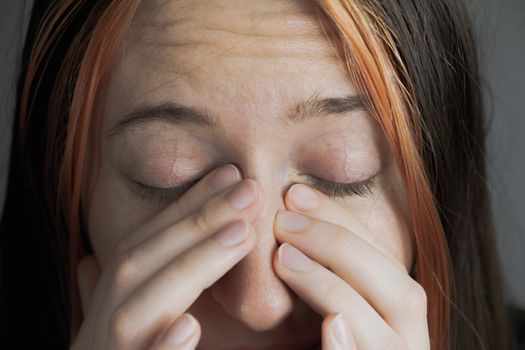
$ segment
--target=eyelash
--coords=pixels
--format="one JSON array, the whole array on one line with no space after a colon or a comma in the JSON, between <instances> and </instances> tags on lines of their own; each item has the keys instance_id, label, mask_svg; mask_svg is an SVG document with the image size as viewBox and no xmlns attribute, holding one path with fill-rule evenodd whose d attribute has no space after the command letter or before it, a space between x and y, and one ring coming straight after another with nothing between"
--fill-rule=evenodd
<instances>
[{"instance_id":1,"label":"eyelash","mask_svg":"<svg viewBox=\"0 0 525 350\"><path fill-rule=\"evenodd\" d=\"M198 179L182 185L172 188L162 188L152 187L139 182L136 182L139 188L139 193L142 198L149 202L153 203L154 205L158 205L175 200L195 184L203 178L198 178Z\"/></svg>"},{"instance_id":2,"label":"eyelash","mask_svg":"<svg viewBox=\"0 0 525 350\"><path fill-rule=\"evenodd\" d=\"M362 197L369 195L373 192L376 182L377 173L368 179L357 182L351 183L338 183L325 180L314 176L306 175L312 186L324 193L328 196L332 198L341 198L347 196L352 196L356 195Z\"/></svg>"},{"instance_id":3,"label":"eyelash","mask_svg":"<svg viewBox=\"0 0 525 350\"><path fill-rule=\"evenodd\" d=\"M338 183L329 181L313 176L305 175L312 186L332 198L358 195L357 196L364 197L372 193L375 188L377 173L368 179L353 183ZM199 178L195 180L177 187L164 189L145 185L139 182L135 182L139 187L140 196L147 201L156 205L160 205L166 202L175 200L195 184L203 178Z\"/></svg>"}]
</instances>

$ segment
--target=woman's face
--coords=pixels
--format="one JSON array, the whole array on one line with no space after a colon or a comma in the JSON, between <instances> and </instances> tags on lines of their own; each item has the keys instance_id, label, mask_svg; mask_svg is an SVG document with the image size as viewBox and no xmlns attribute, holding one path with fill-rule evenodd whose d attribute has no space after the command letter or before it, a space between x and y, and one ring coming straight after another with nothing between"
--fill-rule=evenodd
<instances>
[{"instance_id":1,"label":"woman's face","mask_svg":"<svg viewBox=\"0 0 525 350\"><path fill-rule=\"evenodd\" d=\"M199 177L222 164L235 163L246 178L256 179L265 191L265 204L253 223L257 239L255 248L211 287L203 292L188 311L198 319L202 328L201 346L208 349L212 345L257 344L267 339L286 338L303 339L320 337L321 317L296 296L272 269L272 257L278 245L273 230L276 211L284 208L284 193L295 182L309 183L305 174L329 181L347 183L365 180L378 173L376 184L371 194L333 198L371 229L364 239L384 246L408 269L412 264L412 253L407 224L408 211L398 169L380 127L367 112L361 109L352 110L347 100L337 100L357 95L357 91L337 59L333 48L324 36L313 7L307 1L143 1L135 16L120 59L113 68L103 117L99 176L91 189L93 195L87 222L91 242L102 269L108 264L118 243L171 203L150 201L141 197L134 188L133 180L155 187L174 187ZM175 104L209 112L217 121L214 126L187 121L175 123L152 109ZM132 112L148 110L140 124L130 124L108 137L118 121ZM305 103L328 98L326 113L318 113Z\"/></svg>"}]
</instances>

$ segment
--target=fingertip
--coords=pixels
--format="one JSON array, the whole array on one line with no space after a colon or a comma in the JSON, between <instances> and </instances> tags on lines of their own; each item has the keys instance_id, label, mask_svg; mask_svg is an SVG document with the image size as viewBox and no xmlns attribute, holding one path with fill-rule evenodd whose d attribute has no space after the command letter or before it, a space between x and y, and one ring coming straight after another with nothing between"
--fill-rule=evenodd
<instances>
[{"instance_id":1,"label":"fingertip","mask_svg":"<svg viewBox=\"0 0 525 350\"><path fill-rule=\"evenodd\" d=\"M237 167L232 164L228 164L215 169L206 177L209 188L213 194L217 194L234 185L242 180L242 176L240 172Z\"/></svg>"},{"instance_id":2,"label":"fingertip","mask_svg":"<svg viewBox=\"0 0 525 350\"><path fill-rule=\"evenodd\" d=\"M249 214L247 216L253 219L260 211L264 206L265 199L264 190L260 182L253 178L250 178L245 180L251 183L252 189L254 189L255 198L251 204L249 206L247 210Z\"/></svg>"},{"instance_id":3,"label":"fingertip","mask_svg":"<svg viewBox=\"0 0 525 350\"><path fill-rule=\"evenodd\" d=\"M292 198L292 189L295 190L298 186L302 186L302 184L296 183L289 187L285 194L284 200L285 208L286 210L290 210L294 211L301 212L303 211L294 204Z\"/></svg>"},{"instance_id":4,"label":"fingertip","mask_svg":"<svg viewBox=\"0 0 525 350\"><path fill-rule=\"evenodd\" d=\"M253 178L249 178L245 180L253 185L252 186L255 188L256 201L258 201L260 199L261 195L261 190L262 190L261 186L257 180Z\"/></svg>"},{"instance_id":5,"label":"fingertip","mask_svg":"<svg viewBox=\"0 0 525 350\"><path fill-rule=\"evenodd\" d=\"M331 314L324 319L322 323L323 345L323 349L356 349L356 345L347 319L341 312L336 314Z\"/></svg>"},{"instance_id":6,"label":"fingertip","mask_svg":"<svg viewBox=\"0 0 525 350\"><path fill-rule=\"evenodd\" d=\"M163 342L172 346L180 346L190 341L193 341L195 337L200 337L200 325L198 321L189 313L185 313L176 319L168 328L165 333L163 337Z\"/></svg>"},{"instance_id":7,"label":"fingertip","mask_svg":"<svg viewBox=\"0 0 525 350\"><path fill-rule=\"evenodd\" d=\"M225 166L225 167L229 167L233 168L233 170L237 173L237 177L241 180L245 177L244 176L238 166L232 163L230 163Z\"/></svg>"}]
</instances>

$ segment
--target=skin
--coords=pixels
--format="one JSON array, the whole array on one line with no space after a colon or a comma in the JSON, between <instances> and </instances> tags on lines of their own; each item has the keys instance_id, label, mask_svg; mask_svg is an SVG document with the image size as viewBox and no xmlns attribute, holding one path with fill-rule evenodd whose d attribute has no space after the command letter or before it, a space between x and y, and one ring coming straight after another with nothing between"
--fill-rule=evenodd
<instances>
[{"instance_id":1,"label":"skin","mask_svg":"<svg viewBox=\"0 0 525 350\"><path fill-rule=\"evenodd\" d=\"M303 1L271 1L212 1L143 1L135 16L120 59L115 62L108 86L106 103L100 107L103 114L100 160L93 155L89 162L101 165L99 175L83 187L89 237L95 254L84 258L78 266L80 295L85 318L72 348L181 349L260 349L263 344L273 349L305 349L321 342L324 349L337 349L332 332L338 312L348 320L342 329L348 340L347 348L372 349L429 349L425 292L410 276L413 258L406 197L398 169L379 125L364 111L353 112L342 118L318 118L294 124L281 121L295 104L317 94L323 97L340 97L357 93L320 28L313 7ZM168 101L210 110L219 115L223 130L194 125L174 125L164 121L151 121L112 137L105 136L121 116L141 106ZM371 194L333 198L311 185L302 173L337 182L354 182L369 178L379 172ZM205 176L177 199L156 204L141 198L131 183L138 180L155 187L174 187ZM244 180L234 179L218 192L211 191L210 179L226 164L234 165ZM189 339L178 347L165 342L169 329L183 323L184 317L196 326ZM280 213L287 211L305 216L311 222L298 234L280 226ZM293 200L297 187L312 188L320 202L313 210L301 210ZM241 186L252 190L253 202L243 209L234 209L225 198L233 190ZM233 247L220 246L217 233L236 224L248 237ZM281 258L286 251L311 258L307 271L295 271L286 267Z\"/></svg>"}]
</instances>

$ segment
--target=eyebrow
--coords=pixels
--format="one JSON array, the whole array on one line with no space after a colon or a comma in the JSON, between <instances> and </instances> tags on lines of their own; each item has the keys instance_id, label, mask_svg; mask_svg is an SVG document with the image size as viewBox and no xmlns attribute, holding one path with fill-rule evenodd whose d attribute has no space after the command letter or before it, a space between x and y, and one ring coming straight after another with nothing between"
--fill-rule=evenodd
<instances>
[{"instance_id":1,"label":"eyebrow","mask_svg":"<svg viewBox=\"0 0 525 350\"><path fill-rule=\"evenodd\" d=\"M211 128L218 129L222 128L220 115L211 111L206 108L202 109L183 105L173 102L168 102L154 105L149 105L140 107L120 118L108 132L108 137L112 137L121 133L125 130L132 127L139 127L147 123L157 120L165 121L175 125L196 125ZM321 97L317 94L304 101L302 101L289 110L287 114L279 119L284 123L290 123L295 124L309 120L326 120L326 117L338 118L348 116L349 113L366 109L365 99L360 95L350 95L343 97Z\"/></svg>"}]
</instances>

